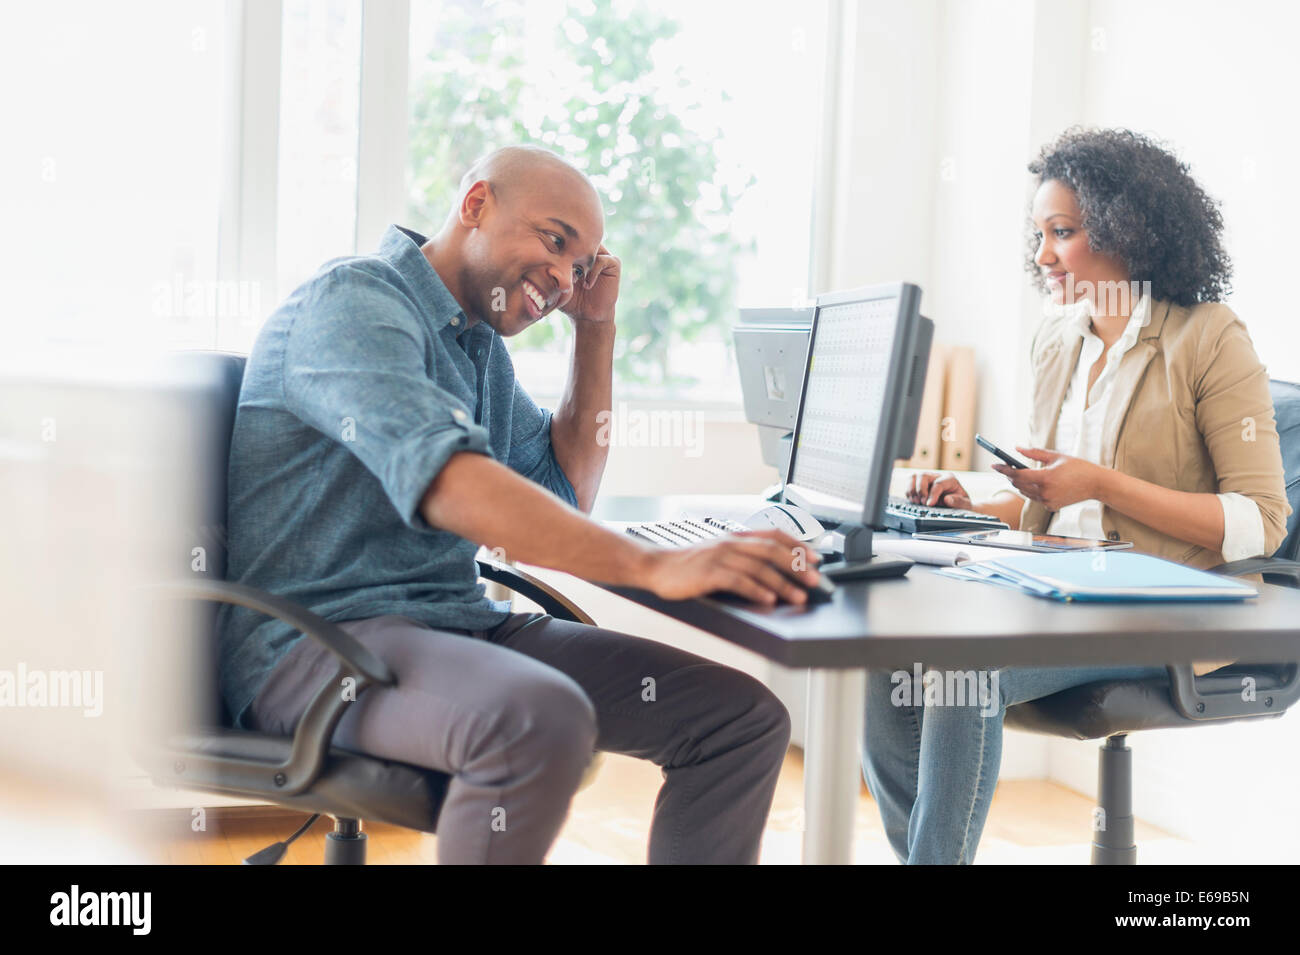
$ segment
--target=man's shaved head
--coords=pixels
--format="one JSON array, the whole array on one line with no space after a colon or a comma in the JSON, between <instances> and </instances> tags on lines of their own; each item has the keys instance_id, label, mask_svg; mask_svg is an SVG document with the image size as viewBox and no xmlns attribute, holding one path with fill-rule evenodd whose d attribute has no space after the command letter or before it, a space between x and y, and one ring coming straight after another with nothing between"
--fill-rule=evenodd
<instances>
[{"instance_id":1,"label":"man's shaved head","mask_svg":"<svg viewBox=\"0 0 1300 955\"><path fill-rule=\"evenodd\" d=\"M593 268L604 234L604 215L600 199L589 177L549 149L525 145L501 148L476 161L462 177L455 205L427 255L473 322L484 320L502 335L513 335L552 310L566 305L576 284Z\"/></svg>"},{"instance_id":2,"label":"man's shaved head","mask_svg":"<svg viewBox=\"0 0 1300 955\"><path fill-rule=\"evenodd\" d=\"M459 205L472 185L480 180L489 183L498 200L503 202L514 190L542 181L566 180L573 187L584 188L599 209L600 203L598 193L587 175L562 157L542 147L531 145L518 145L500 148L476 160L460 180L457 199Z\"/></svg>"}]
</instances>

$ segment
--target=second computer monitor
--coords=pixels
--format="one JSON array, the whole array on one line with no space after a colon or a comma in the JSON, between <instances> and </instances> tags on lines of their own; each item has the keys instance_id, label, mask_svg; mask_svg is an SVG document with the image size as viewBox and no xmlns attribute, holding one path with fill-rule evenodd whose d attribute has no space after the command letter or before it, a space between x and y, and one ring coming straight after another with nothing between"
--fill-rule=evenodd
<instances>
[{"instance_id":1,"label":"second computer monitor","mask_svg":"<svg viewBox=\"0 0 1300 955\"><path fill-rule=\"evenodd\" d=\"M745 417L758 428L764 462L776 469L782 479L786 475L792 433L795 426L814 308L810 306L805 308L740 308L740 321L733 329L737 364L741 382Z\"/></svg>"},{"instance_id":2,"label":"second computer monitor","mask_svg":"<svg viewBox=\"0 0 1300 955\"><path fill-rule=\"evenodd\" d=\"M785 488L786 500L810 510L818 518L880 527L895 460L911 454L933 327L919 312L921 289L909 283L894 283L819 296L813 323Z\"/></svg>"}]
</instances>

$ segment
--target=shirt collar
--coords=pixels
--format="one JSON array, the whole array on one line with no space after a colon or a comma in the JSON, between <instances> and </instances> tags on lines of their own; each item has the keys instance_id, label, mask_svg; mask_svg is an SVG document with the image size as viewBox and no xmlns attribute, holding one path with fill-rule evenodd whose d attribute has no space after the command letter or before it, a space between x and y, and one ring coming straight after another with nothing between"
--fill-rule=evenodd
<instances>
[{"instance_id":1,"label":"shirt collar","mask_svg":"<svg viewBox=\"0 0 1300 955\"><path fill-rule=\"evenodd\" d=\"M1136 342L1142 329L1148 326L1151 320L1150 298L1144 293L1140 298L1130 317L1129 321L1119 340L1125 351L1132 347Z\"/></svg>"},{"instance_id":2,"label":"shirt collar","mask_svg":"<svg viewBox=\"0 0 1300 955\"><path fill-rule=\"evenodd\" d=\"M1066 339L1086 338L1094 335L1091 324L1095 313L1093 304L1090 298L1085 298L1078 302L1070 305L1057 305L1048 299L1044 309L1051 314L1064 316L1062 334ZM1151 306L1150 297L1144 292L1140 297L1119 340L1127 347L1131 347L1136 341L1142 329L1148 326L1151 320Z\"/></svg>"},{"instance_id":3,"label":"shirt collar","mask_svg":"<svg viewBox=\"0 0 1300 955\"><path fill-rule=\"evenodd\" d=\"M377 255L391 264L409 284L421 309L437 331L449 326L453 318L457 319L457 335L465 330L467 320L463 310L421 250L427 239L417 232L392 224L383 235Z\"/></svg>"},{"instance_id":4,"label":"shirt collar","mask_svg":"<svg viewBox=\"0 0 1300 955\"><path fill-rule=\"evenodd\" d=\"M1044 315L1062 318L1061 335L1067 342L1079 337L1083 337L1090 332L1090 324L1094 313L1091 300L1085 298L1071 304L1057 304L1048 296L1043 303Z\"/></svg>"}]
</instances>

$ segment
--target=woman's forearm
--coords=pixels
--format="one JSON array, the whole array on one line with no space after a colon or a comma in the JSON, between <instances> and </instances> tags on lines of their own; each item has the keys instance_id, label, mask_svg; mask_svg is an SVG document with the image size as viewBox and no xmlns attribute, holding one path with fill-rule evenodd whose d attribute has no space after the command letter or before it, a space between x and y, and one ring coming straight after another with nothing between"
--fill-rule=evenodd
<instances>
[{"instance_id":1,"label":"woman's forearm","mask_svg":"<svg viewBox=\"0 0 1300 955\"><path fill-rule=\"evenodd\" d=\"M1025 502L1023 498L1013 492L1003 490L990 499L972 504L972 510L993 516L1006 523L1012 531L1019 529L1020 516Z\"/></svg>"},{"instance_id":2,"label":"woman's forearm","mask_svg":"<svg viewBox=\"0 0 1300 955\"><path fill-rule=\"evenodd\" d=\"M1224 517L1222 505L1215 494L1179 491L1163 487L1108 468L1100 477L1097 497L1103 504L1164 534L1218 552L1222 550L1224 534Z\"/></svg>"}]
</instances>

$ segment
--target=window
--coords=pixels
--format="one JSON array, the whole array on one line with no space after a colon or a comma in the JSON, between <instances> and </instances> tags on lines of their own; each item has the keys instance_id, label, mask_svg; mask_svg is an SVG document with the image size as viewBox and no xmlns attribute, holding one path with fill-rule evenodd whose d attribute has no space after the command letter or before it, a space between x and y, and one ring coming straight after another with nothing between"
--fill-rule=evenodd
<instances>
[{"instance_id":1,"label":"window","mask_svg":"<svg viewBox=\"0 0 1300 955\"><path fill-rule=\"evenodd\" d=\"M362 11L361 0L285 0L283 11L278 157L276 273L278 291L281 299L328 260L355 252L355 240Z\"/></svg>"},{"instance_id":2,"label":"window","mask_svg":"<svg viewBox=\"0 0 1300 955\"><path fill-rule=\"evenodd\" d=\"M814 181L820 147L827 10L825 1L798 7L772 0L737 5L675 0L496 0L411 0L409 23L389 8L356 0L283 0L283 14L261 27L283 31L276 43L245 35L244 82L257 90L278 79L279 108L256 98L245 102L239 276L261 291L257 322L245 322L220 340L223 347L250 348L261 321L294 287L332 257L372 251L369 235L383 222L400 222L427 234L438 230L455 198L459 178L475 159L501 145L534 141L564 154L592 176L606 205L606 243L623 261L615 374L618 396L734 403L740 398L730 333L739 305L780 305L808 298ZM569 320L557 314L512 341L510 346L521 380L539 399L559 396L568 370ZM393 86L390 51L408 49L405 75ZM392 111L393 98L405 95L407 111ZM259 188L275 202L249 202Z\"/></svg>"},{"instance_id":3,"label":"window","mask_svg":"<svg viewBox=\"0 0 1300 955\"><path fill-rule=\"evenodd\" d=\"M606 245L623 259L615 365L618 395L736 401L739 393L728 334L739 304L784 304L807 298L814 172L819 145L821 85L826 14L824 4L792 5L764 0L738 5L665 0L600 3L542 0L470 4L453 0L414 0L411 7L411 38L408 224L424 232L437 230L453 203L459 177L474 159L499 146L528 141L552 147L592 175L606 205ZM523 384L540 397L560 394L567 368L568 319L555 315L512 340L511 350Z\"/></svg>"},{"instance_id":4,"label":"window","mask_svg":"<svg viewBox=\"0 0 1300 955\"><path fill-rule=\"evenodd\" d=\"M154 0L125 16L120 9L97 3L6 5L2 60L6 69L5 142L0 168L6 188L3 202L6 236L0 239L4 317L0 319L0 355L18 365L28 364L36 348L52 344L86 350L88 359L106 364L148 346L210 344L217 303L217 227L221 185L221 119L226 42L221 0L198 0L185 6Z\"/></svg>"}]
</instances>

